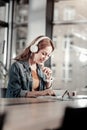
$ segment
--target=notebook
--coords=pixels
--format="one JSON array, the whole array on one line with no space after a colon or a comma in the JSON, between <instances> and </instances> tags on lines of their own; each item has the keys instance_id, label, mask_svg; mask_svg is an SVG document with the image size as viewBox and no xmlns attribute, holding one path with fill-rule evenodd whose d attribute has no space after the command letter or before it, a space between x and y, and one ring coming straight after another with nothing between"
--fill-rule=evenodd
<instances>
[{"instance_id":1,"label":"notebook","mask_svg":"<svg viewBox=\"0 0 87 130\"><path fill-rule=\"evenodd\" d=\"M83 94L78 94L74 95L74 96L70 94L72 92L68 93L70 92L67 90L54 90L55 94L55 96L40 96L36 98L40 98L48 99L57 100L62 100L60 101L68 100L72 100L83 99L87 99L87 95Z\"/></svg>"}]
</instances>

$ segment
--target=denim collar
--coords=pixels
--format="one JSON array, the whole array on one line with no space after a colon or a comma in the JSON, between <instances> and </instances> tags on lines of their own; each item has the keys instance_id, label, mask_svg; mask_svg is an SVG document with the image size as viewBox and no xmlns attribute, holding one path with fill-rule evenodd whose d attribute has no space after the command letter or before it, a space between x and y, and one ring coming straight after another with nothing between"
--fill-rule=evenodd
<instances>
[{"instance_id":1,"label":"denim collar","mask_svg":"<svg viewBox=\"0 0 87 130\"><path fill-rule=\"evenodd\" d=\"M40 77L45 81L46 79L46 77L41 68L39 64L37 64L37 72ZM24 69L24 70L28 72L31 71L30 65L28 61L19 61L22 65L23 63Z\"/></svg>"},{"instance_id":2,"label":"denim collar","mask_svg":"<svg viewBox=\"0 0 87 130\"><path fill-rule=\"evenodd\" d=\"M30 66L28 62L29 61L18 61L22 64L23 64L25 70L27 71L31 70Z\"/></svg>"}]
</instances>

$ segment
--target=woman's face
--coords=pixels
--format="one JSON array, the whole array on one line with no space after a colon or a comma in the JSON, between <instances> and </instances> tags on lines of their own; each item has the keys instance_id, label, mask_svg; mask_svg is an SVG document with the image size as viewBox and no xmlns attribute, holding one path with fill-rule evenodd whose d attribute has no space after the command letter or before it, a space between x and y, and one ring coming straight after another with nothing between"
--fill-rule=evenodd
<instances>
[{"instance_id":1,"label":"woman's face","mask_svg":"<svg viewBox=\"0 0 87 130\"><path fill-rule=\"evenodd\" d=\"M47 59L48 61L48 59L50 56L52 52L52 48L53 47L49 46L43 49L39 50L39 52L34 54L34 59L33 59L35 63L39 64L43 64Z\"/></svg>"}]
</instances>

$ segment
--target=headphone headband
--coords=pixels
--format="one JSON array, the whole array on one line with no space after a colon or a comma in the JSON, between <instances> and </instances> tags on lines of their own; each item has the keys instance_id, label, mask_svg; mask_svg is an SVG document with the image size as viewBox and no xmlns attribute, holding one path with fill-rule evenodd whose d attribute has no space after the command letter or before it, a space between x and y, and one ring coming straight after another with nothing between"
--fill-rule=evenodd
<instances>
[{"instance_id":1,"label":"headphone headband","mask_svg":"<svg viewBox=\"0 0 87 130\"><path fill-rule=\"evenodd\" d=\"M45 36L38 38L36 42L34 43L36 44L31 45L30 50L30 51L34 53L38 51L38 46L37 46L39 42L45 39L49 39L50 41L50 38L46 36Z\"/></svg>"},{"instance_id":2,"label":"headphone headband","mask_svg":"<svg viewBox=\"0 0 87 130\"><path fill-rule=\"evenodd\" d=\"M49 37L44 36L39 38L38 38L34 45L38 45L39 42L45 39L49 39L50 41Z\"/></svg>"}]
</instances>

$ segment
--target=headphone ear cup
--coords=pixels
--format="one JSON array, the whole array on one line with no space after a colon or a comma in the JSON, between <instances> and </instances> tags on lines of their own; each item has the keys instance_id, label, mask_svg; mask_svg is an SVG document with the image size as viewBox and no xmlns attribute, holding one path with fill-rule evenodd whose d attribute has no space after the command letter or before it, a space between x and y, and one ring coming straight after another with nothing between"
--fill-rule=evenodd
<instances>
[{"instance_id":1,"label":"headphone ear cup","mask_svg":"<svg viewBox=\"0 0 87 130\"><path fill-rule=\"evenodd\" d=\"M38 46L37 45L33 45L30 47L30 51L33 53L36 53L38 50Z\"/></svg>"},{"instance_id":2,"label":"headphone ear cup","mask_svg":"<svg viewBox=\"0 0 87 130\"><path fill-rule=\"evenodd\" d=\"M40 38L34 43L35 44L30 46L30 50L33 54L34 53L38 52L38 45L40 41L46 38L46 39L50 39L49 38L44 36Z\"/></svg>"}]
</instances>

